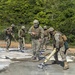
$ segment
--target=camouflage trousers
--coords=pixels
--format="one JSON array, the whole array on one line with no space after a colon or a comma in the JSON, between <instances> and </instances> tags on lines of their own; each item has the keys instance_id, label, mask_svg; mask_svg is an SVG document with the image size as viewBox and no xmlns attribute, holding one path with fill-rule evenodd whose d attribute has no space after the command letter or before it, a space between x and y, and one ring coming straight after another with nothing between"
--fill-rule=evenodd
<instances>
[{"instance_id":1,"label":"camouflage trousers","mask_svg":"<svg viewBox=\"0 0 75 75\"><path fill-rule=\"evenodd\" d=\"M25 45L25 41L24 36L23 38L19 38L19 46L20 50L23 50Z\"/></svg>"},{"instance_id":2,"label":"camouflage trousers","mask_svg":"<svg viewBox=\"0 0 75 75\"><path fill-rule=\"evenodd\" d=\"M55 54L54 55L55 60L58 61L58 53L59 51L62 58L63 61L66 61L66 54L63 52L65 52L65 48L64 44L61 48L57 48L57 50Z\"/></svg>"},{"instance_id":3,"label":"camouflage trousers","mask_svg":"<svg viewBox=\"0 0 75 75\"><path fill-rule=\"evenodd\" d=\"M41 49L43 49L44 46L46 51L47 47L48 43L49 45L49 41L48 37L44 37L43 41L41 45Z\"/></svg>"},{"instance_id":4,"label":"camouflage trousers","mask_svg":"<svg viewBox=\"0 0 75 75\"><path fill-rule=\"evenodd\" d=\"M6 43L6 49L8 50L11 44L11 39L13 39L9 36L6 36L6 41L5 39Z\"/></svg>"},{"instance_id":5,"label":"camouflage trousers","mask_svg":"<svg viewBox=\"0 0 75 75\"><path fill-rule=\"evenodd\" d=\"M39 52L41 45L41 41L40 43L39 39L32 39L32 44L33 56L35 57L39 57L40 52Z\"/></svg>"}]
</instances>

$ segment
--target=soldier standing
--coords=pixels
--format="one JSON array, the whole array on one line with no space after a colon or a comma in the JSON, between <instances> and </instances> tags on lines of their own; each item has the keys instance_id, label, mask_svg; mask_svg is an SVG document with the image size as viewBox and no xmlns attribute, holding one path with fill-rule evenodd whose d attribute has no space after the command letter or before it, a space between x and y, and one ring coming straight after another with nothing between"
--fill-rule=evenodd
<instances>
[{"instance_id":1,"label":"soldier standing","mask_svg":"<svg viewBox=\"0 0 75 75\"><path fill-rule=\"evenodd\" d=\"M56 53L54 55L55 60L54 63L58 63L58 53L60 50L60 54L63 60L64 64L64 69L63 67L64 70L69 69L69 66L66 59L66 54L63 52L65 52L65 48L64 41L62 37L62 33L58 31L54 31L54 29L55 28L51 27L49 29L51 35L53 39L53 47L56 48Z\"/></svg>"},{"instance_id":2,"label":"soldier standing","mask_svg":"<svg viewBox=\"0 0 75 75\"><path fill-rule=\"evenodd\" d=\"M39 21L38 20L34 20L33 22L33 26L30 28L28 33L30 34L32 39L32 43L33 55L33 60L37 60L38 62L39 58L39 52L41 45L42 40L44 35L43 32L44 34L43 28L39 25Z\"/></svg>"},{"instance_id":3,"label":"soldier standing","mask_svg":"<svg viewBox=\"0 0 75 75\"><path fill-rule=\"evenodd\" d=\"M44 31L44 36L42 46L42 50L44 45L45 47L45 51L47 48L48 43L49 45L50 36L49 32L47 28L47 26L45 26L43 27Z\"/></svg>"},{"instance_id":4,"label":"soldier standing","mask_svg":"<svg viewBox=\"0 0 75 75\"><path fill-rule=\"evenodd\" d=\"M5 32L6 38L6 50L8 53L9 49L9 48L11 44L12 36L14 39L14 31L15 25L13 24L8 28L7 28Z\"/></svg>"},{"instance_id":5,"label":"soldier standing","mask_svg":"<svg viewBox=\"0 0 75 75\"><path fill-rule=\"evenodd\" d=\"M25 46L25 35L26 33L25 26L22 26L20 30L18 32L19 42L20 50L21 52L24 48Z\"/></svg>"}]
</instances>

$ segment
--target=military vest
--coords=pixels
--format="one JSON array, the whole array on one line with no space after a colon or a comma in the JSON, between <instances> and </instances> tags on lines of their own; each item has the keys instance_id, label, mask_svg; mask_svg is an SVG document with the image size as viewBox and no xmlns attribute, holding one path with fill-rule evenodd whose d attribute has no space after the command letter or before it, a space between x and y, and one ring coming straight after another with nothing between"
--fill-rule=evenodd
<instances>
[{"instance_id":1,"label":"military vest","mask_svg":"<svg viewBox=\"0 0 75 75\"><path fill-rule=\"evenodd\" d=\"M34 25L31 30L31 32L34 32L35 34L36 35L31 35L33 39L34 38L37 39L41 37L41 30L40 25L38 28L34 28Z\"/></svg>"},{"instance_id":2,"label":"military vest","mask_svg":"<svg viewBox=\"0 0 75 75\"><path fill-rule=\"evenodd\" d=\"M57 48L62 47L64 45L64 41L62 37L62 33L58 32L57 31L54 35L55 45Z\"/></svg>"},{"instance_id":3,"label":"military vest","mask_svg":"<svg viewBox=\"0 0 75 75\"><path fill-rule=\"evenodd\" d=\"M12 31L12 30L13 29L9 28L7 29L6 30L6 35L11 35Z\"/></svg>"},{"instance_id":4,"label":"military vest","mask_svg":"<svg viewBox=\"0 0 75 75\"><path fill-rule=\"evenodd\" d=\"M22 37L25 37L25 32L26 34L25 30L22 30L21 28L19 35Z\"/></svg>"},{"instance_id":5,"label":"military vest","mask_svg":"<svg viewBox=\"0 0 75 75\"><path fill-rule=\"evenodd\" d=\"M49 35L49 34L48 30L44 30L44 37L48 37Z\"/></svg>"}]
</instances>

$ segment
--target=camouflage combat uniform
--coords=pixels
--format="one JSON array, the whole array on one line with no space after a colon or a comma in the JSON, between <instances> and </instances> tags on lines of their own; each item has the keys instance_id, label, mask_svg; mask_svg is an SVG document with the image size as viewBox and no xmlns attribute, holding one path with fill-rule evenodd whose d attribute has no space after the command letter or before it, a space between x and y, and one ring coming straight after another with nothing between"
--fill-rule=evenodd
<instances>
[{"instance_id":1,"label":"camouflage combat uniform","mask_svg":"<svg viewBox=\"0 0 75 75\"><path fill-rule=\"evenodd\" d=\"M5 32L6 38L6 50L8 53L9 49L9 48L11 44L12 37L14 37L14 30L12 24L11 27L7 28Z\"/></svg>"},{"instance_id":2,"label":"camouflage combat uniform","mask_svg":"<svg viewBox=\"0 0 75 75\"><path fill-rule=\"evenodd\" d=\"M25 26L21 26L23 27L18 31L19 42L19 46L21 51L24 49L25 45L25 41L26 31Z\"/></svg>"},{"instance_id":3,"label":"camouflage combat uniform","mask_svg":"<svg viewBox=\"0 0 75 75\"><path fill-rule=\"evenodd\" d=\"M47 28L45 30L45 26L44 29L44 36L42 46L42 50L44 45L45 47L45 51L47 49L47 45L48 45L50 40L50 36L49 32Z\"/></svg>"},{"instance_id":4,"label":"camouflage combat uniform","mask_svg":"<svg viewBox=\"0 0 75 75\"><path fill-rule=\"evenodd\" d=\"M29 30L29 34L31 35L32 43L33 55L34 58L32 59L38 59L39 61L39 52L41 45L41 44L43 37L44 34L42 33L44 32L42 27L38 25L38 27L34 27L37 25L33 25ZM33 20L36 21L38 20Z\"/></svg>"},{"instance_id":5,"label":"camouflage combat uniform","mask_svg":"<svg viewBox=\"0 0 75 75\"><path fill-rule=\"evenodd\" d=\"M65 52L65 48L64 41L62 37L62 33L58 31L53 31L55 30L51 31L50 32L50 33L53 39L53 47L57 49L55 50L57 50L55 54L54 53L55 62L58 63L58 52L60 52L60 54L63 60L64 64L64 69L68 69L69 68L66 58L66 54L63 52Z\"/></svg>"}]
</instances>

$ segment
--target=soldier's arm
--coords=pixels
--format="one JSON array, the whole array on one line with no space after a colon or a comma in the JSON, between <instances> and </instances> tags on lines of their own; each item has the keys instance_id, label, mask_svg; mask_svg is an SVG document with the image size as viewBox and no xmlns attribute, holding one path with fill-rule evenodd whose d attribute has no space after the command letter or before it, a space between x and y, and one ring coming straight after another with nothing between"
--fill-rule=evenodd
<instances>
[{"instance_id":1,"label":"soldier's arm","mask_svg":"<svg viewBox=\"0 0 75 75\"><path fill-rule=\"evenodd\" d=\"M31 35L35 35L36 33L31 30L33 30L33 26L29 29L28 33Z\"/></svg>"},{"instance_id":2,"label":"soldier's arm","mask_svg":"<svg viewBox=\"0 0 75 75\"><path fill-rule=\"evenodd\" d=\"M11 35L15 41L16 43L17 41L13 32L11 32Z\"/></svg>"},{"instance_id":3,"label":"soldier's arm","mask_svg":"<svg viewBox=\"0 0 75 75\"><path fill-rule=\"evenodd\" d=\"M20 33L21 35L21 29L20 31L19 29L18 34L19 39L21 37Z\"/></svg>"},{"instance_id":4,"label":"soldier's arm","mask_svg":"<svg viewBox=\"0 0 75 75\"><path fill-rule=\"evenodd\" d=\"M44 31L42 27L40 25L41 35L42 40L44 37Z\"/></svg>"},{"instance_id":5,"label":"soldier's arm","mask_svg":"<svg viewBox=\"0 0 75 75\"><path fill-rule=\"evenodd\" d=\"M10 34L13 38L14 36L14 34L11 26L10 28L9 26L8 30L10 31Z\"/></svg>"},{"instance_id":6,"label":"soldier's arm","mask_svg":"<svg viewBox=\"0 0 75 75\"><path fill-rule=\"evenodd\" d=\"M14 39L15 36L13 32L11 30L11 35Z\"/></svg>"},{"instance_id":7,"label":"soldier's arm","mask_svg":"<svg viewBox=\"0 0 75 75\"><path fill-rule=\"evenodd\" d=\"M31 27L28 32L30 35L32 32L32 27Z\"/></svg>"}]
</instances>

